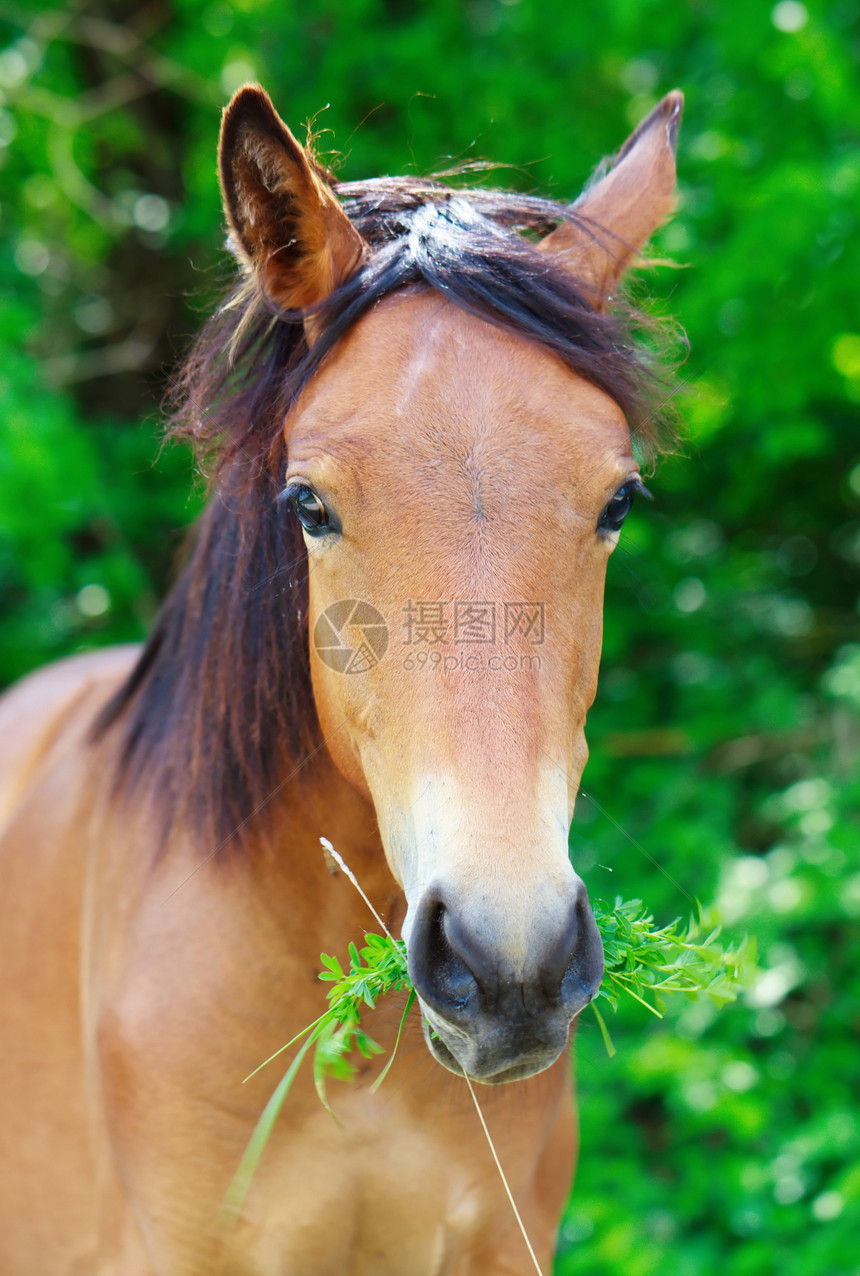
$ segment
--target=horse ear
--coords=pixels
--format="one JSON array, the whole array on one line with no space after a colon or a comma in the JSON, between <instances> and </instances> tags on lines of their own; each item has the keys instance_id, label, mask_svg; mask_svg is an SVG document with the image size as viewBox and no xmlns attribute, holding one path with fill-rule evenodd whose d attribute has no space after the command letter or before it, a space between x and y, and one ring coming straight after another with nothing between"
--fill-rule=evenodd
<instances>
[{"instance_id":1,"label":"horse ear","mask_svg":"<svg viewBox=\"0 0 860 1276\"><path fill-rule=\"evenodd\" d=\"M575 220L563 223L540 243L539 250L554 259L587 287L589 301L600 311L607 306L620 278L655 230L674 211L676 184L675 146L683 105L683 94L677 90L668 94L636 129L618 153L605 176L589 187L571 209Z\"/></svg>"},{"instance_id":2,"label":"horse ear","mask_svg":"<svg viewBox=\"0 0 860 1276\"><path fill-rule=\"evenodd\" d=\"M219 143L219 169L225 212L238 255L256 276L262 292L281 309L307 308L320 303L353 273L364 253L364 243L342 209L320 169L279 118L267 94L258 86L248 85L237 92L224 112Z\"/></svg>"}]
</instances>

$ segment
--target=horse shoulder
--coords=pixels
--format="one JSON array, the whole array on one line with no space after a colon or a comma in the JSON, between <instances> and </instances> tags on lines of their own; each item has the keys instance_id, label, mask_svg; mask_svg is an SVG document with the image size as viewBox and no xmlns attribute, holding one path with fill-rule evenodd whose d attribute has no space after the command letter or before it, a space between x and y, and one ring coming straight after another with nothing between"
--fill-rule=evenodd
<instances>
[{"instance_id":1,"label":"horse shoulder","mask_svg":"<svg viewBox=\"0 0 860 1276\"><path fill-rule=\"evenodd\" d=\"M89 726L97 711L130 672L139 654L138 646L128 645L75 655L47 666L24 678L0 698L0 834L18 805L67 744Z\"/></svg>"}]
</instances>

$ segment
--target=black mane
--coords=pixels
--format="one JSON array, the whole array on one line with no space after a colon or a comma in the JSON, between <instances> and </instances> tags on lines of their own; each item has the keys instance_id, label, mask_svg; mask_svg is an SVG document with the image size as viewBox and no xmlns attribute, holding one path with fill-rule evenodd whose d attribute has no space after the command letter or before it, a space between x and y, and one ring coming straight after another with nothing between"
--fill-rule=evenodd
<instances>
[{"instance_id":1,"label":"black mane","mask_svg":"<svg viewBox=\"0 0 860 1276\"><path fill-rule=\"evenodd\" d=\"M407 286L433 289L461 306L546 347L620 404L641 454L654 452L666 427L658 406L666 388L630 335L635 317L629 309L598 314L572 279L535 250L536 241L564 219L576 219L569 207L540 199L481 189L455 190L433 181L390 178L335 186L347 213L369 247L363 267L318 308L324 334L308 349L300 312L278 312L264 299L253 280L243 279L203 330L174 383L169 433L189 439L213 468L214 494L199 524L185 565L133 673L101 714L95 734L120 732L119 790L149 790L164 814L165 828L185 818L218 846L248 826L295 769L321 744L309 675L305 552L298 524L278 498L287 462L282 422L304 386L342 336L380 299Z\"/></svg>"}]
</instances>

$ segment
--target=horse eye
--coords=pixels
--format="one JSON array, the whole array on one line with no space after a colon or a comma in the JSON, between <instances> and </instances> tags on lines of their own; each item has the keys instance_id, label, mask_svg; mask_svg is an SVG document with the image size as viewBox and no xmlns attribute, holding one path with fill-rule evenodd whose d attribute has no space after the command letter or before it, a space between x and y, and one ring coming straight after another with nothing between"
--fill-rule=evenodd
<instances>
[{"instance_id":1,"label":"horse eye","mask_svg":"<svg viewBox=\"0 0 860 1276\"><path fill-rule=\"evenodd\" d=\"M304 529L312 534L320 532L329 525L329 515L324 504L313 490L306 486L299 486L290 495L291 502L298 518Z\"/></svg>"},{"instance_id":2,"label":"horse eye","mask_svg":"<svg viewBox=\"0 0 860 1276\"><path fill-rule=\"evenodd\" d=\"M649 495L641 483L631 481L624 484L606 506L598 522L598 530L608 532L615 532L619 530L631 508L635 494L638 492Z\"/></svg>"}]
</instances>

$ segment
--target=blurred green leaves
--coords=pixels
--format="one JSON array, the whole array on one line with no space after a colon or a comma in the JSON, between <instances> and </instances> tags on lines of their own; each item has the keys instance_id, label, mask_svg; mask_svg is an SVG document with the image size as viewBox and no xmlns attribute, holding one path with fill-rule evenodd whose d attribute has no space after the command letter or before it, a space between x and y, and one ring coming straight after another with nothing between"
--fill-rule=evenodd
<instances>
[{"instance_id":1,"label":"blurred green leaves","mask_svg":"<svg viewBox=\"0 0 860 1276\"><path fill-rule=\"evenodd\" d=\"M593 897L640 896L659 918L689 914L692 899L715 900L728 932L756 934L762 971L743 1003L718 1010L705 1001L669 1008L666 1022L629 1010L611 1024L618 1055L608 1062L596 1027L578 1032L582 1149L578 1183L560 1236L560 1273L856 1275L860 1206L856 1104L860 890L860 331L856 297L860 268L860 3L856 0L697 3L615 0L592 6L549 0L318 0L302 6L270 0L181 0L137 7L111 0L55 5L0 6L0 591L0 682L63 652L143 635L168 580L180 531L199 506L185 455L168 450L153 468L158 402L177 358L228 275L213 167L219 108L239 82L260 77L294 129L311 120L320 146L345 178L448 167L451 162L486 156L513 166L496 180L573 198L600 155L611 152L663 92L677 85L688 93L679 151L680 213L658 236L657 252L683 267L647 272L641 285L660 312L678 314L690 337L677 400L689 440L649 481L657 501L630 521L609 572L603 676L589 726L592 754L572 833L572 856Z\"/></svg>"}]
</instances>

